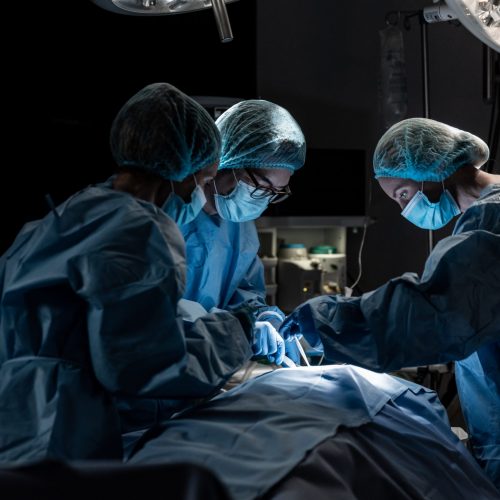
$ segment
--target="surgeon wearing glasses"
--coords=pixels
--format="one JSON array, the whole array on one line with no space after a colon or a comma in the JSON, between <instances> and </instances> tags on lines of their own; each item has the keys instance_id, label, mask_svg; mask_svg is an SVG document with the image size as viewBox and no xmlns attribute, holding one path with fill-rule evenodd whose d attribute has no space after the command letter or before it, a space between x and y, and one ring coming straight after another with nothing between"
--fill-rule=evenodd
<instances>
[{"instance_id":1,"label":"surgeon wearing glasses","mask_svg":"<svg viewBox=\"0 0 500 500\"><path fill-rule=\"evenodd\" d=\"M188 271L187 284L184 298L200 303L207 311L213 308L229 309L245 303L253 309L256 319L253 349L255 355L268 357L269 361L281 365L286 352L289 357L298 362L294 338L285 344L277 330L286 316L275 306L268 306L265 301L266 297L263 266L258 256L259 242L254 221L265 211L269 204L283 202L291 193L289 182L294 172L305 163L306 142L300 127L288 111L273 103L263 100L247 100L234 105L219 117L216 123L222 138L221 160L216 178L205 189L207 201L201 213L191 223L180 226L186 242Z\"/></svg>"}]
</instances>

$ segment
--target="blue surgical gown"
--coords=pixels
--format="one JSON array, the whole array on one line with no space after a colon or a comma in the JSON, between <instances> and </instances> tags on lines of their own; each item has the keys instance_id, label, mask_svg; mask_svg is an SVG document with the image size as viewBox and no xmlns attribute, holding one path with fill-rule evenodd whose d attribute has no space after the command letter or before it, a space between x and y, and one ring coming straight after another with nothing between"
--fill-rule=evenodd
<instances>
[{"instance_id":1,"label":"blue surgical gown","mask_svg":"<svg viewBox=\"0 0 500 500\"><path fill-rule=\"evenodd\" d=\"M275 306L267 306L265 300L266 296L263 265L258 256L259 241L254 221L238 223L224 220L217 215L209 215L203 211L191 223L180 227L186 243L187 266L188 264L185 298L200 303L207 311L214 307L225 309L245 303L254 310L258 319L270 321L278 327L285 315Z\"/></svg>"},{"instance_id":2,"label":"blue surgical gown","mask_svg":"<svg viewBox=\"0 0 500 500\"><path fill-rule=\"evenodd\" d=\"M94 186L79 192L41 220L26 225L0 262L0 462L19 462L47 457L71 459L119 458L122 452L121 435L125 421L131 413L146 427L153 424L170 399L181 400L187 405L194 400L212 395L227 379L252 356L249 341L237 318L228 313L209 314L187 326L177 313L177 303L184 291L185 267L184 242L176 224L154 205L102 186ZM121 414L117 404L125 400L128 414Z\"/></svg>"},{"instance_id":3,"label":"blue surgical gown","mask_svg":"<svg viewBox=\"0 0 500 500\"><path fill-rule=\"evenodd\" d=\"M311 344L323 344L326 358L331 361L351 363L377 371L392 371L404 367L456 361L456 379L463 412L470 432L474 454L500 490L500 185L490 185L482 192L480 197L459 219L452 235L437 244L427 261L421 279L411 272L394 279L379 288L360 297L320 296L298 307L285 321L281 331L285 337L290 333L303 333Z\"/></svg>"}]
</instances>

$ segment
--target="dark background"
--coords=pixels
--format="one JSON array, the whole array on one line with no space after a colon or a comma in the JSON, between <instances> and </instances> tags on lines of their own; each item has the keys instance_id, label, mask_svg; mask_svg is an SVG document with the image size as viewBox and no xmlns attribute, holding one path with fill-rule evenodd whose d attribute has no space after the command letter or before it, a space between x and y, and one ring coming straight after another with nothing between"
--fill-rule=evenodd
<instances>
[{"instance_id":1,"label":"dark background","mask_svg":"<svg viewBox=\"0 0 500 500\"><path fill-rule=\"evenodd\" d=\"M431 0L367 0L341 3L328 0L240 0L227 6L236 40L221 45L211 11L152 18L122 16L105 11L86 0L56 0L25 5L9 2L2 14L2 27L13 34L4 45L2 71L4 78L4 151L0 203L3 224L0 239L0 251L6 248L25 221L43 216L48 210L43 194L50 193L57 204L87 184L104 180L113 170L108 147L109 127L120 106L133 94L147 84L166 80L190 95L212 95L268 99L287 108L302 127L310 149L330 151L332 155L353 151L363 153L365 161L364 186L359 185L359 160L333 162L330 169L310 160L292 181L293 203L306 208L328 195L337 202L335 210L366 212L377 222L369 227L363 256L364 272L359 289L367 291L406 271L421 272L427 253L427 234L402 218L396 205L388 199L372 179L372 152L383 131L377 93L380 62L379 32L385 25L386 12L396 9L412 10L431 4ZM443 23L429 26L431 118L443 121L487 139L491 106L482 99L482 44L462 27ZM409 31L403 30L408 84L408 116L422 116L422 77L419 24L414 20ZM357 272L357 251L361 232L348 229L352 276ZM450 232L452 224L436 233L437 240Z\"/></svg>"},{"instance_id":2,"label":"dark background","mask_svg":"<svg viewBox=\"0 0 500 500\"><path fill-rule=\"evenodd\" d=\"M378 140L385 130L381 118L378 90L380 71L380 50L379 31L385 27L386 13L395 10L419 10L432 4L432 0L366 0L346 2L327 0L257 0L257 70L259 94L286 107L300 124L311 148L324 149L362 150L366 152L366 211L376 222L369 226L363 252L363 274L358 291L368 291L407 271L421 273L428 253L428 231L421 230L402 217L398 206L383 193L372 174L372 155ZM483 44L458 23L437 23L428 26L430 117L468 131L487 141L492 105L483 101ZM418 17L413 17L407 31L401 18L399 25L403 33L408 96L408 117L423 116L421 45L421 33ZM353 187L345 176L347 165L340 163L330 170L330 176L318 176L317 181L328 186L333 196L349 196ZM361 230L348 229L348 270L353 277L357 274L357 251L361 237ZM453 222L443 229L434 232L436 241L449 234L454 226ZM314 203L318 195L312 190L303 204ZM500 164L494 152L495 170L500 173ZM367 200L371 191L371 204Z\"/></svg>"},{"instance_id":3,"label":"dark background","mask_svg":"<svg viewBox=\"0 0 500 500\"><path fill-rule=\"evenodd\" d=\"M11 86L7 96L9 131L6 146L13 160L4 166L3 196L0 200L4 222L0 240L1 252L8 246L24 222L43 216L48 210L43 194L50 193L56 205L82 187L105 179L114 171L108 145L109 131L113 118L124 102L145 85L160 81L169 82L190 95L216 95L252 98L256 96L256 38L255 27L256 5L254 1L241 1L227 6L236 40L228 44L220 43L213 13L209 10L172 16L150 17L134 17L115 14L101 9L87 0L56 0L30 3L28 14L17 12L4 18L4 22L14 23L19 40L29 40L18 47L13 40L5 69ZM9 194L14 194L16 202L12 205Z\"/></svg>"},{"instance_id":4,"label":"dark background","mask_svg":"<svg viewBox=\"0 0 500 500\"><path fill-rule=\"evenodd\" d=\"M345 150L308 148L304 167L294 173L290 183L292 194L289 198L277 204L271 204L264 215L277 216L361 216L365 215L365 152L361 150ZM335 180L335 172L341 173L344 185L350 187L344 190Z\"/></svg>"}]
</instances>

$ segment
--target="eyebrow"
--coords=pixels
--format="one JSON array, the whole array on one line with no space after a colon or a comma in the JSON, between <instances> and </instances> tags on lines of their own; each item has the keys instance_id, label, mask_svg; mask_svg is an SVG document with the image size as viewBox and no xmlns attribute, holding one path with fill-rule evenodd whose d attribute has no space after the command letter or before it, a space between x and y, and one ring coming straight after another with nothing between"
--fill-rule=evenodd
<instances>
[{"instance_id":1,"label":"eyebrow","mask_svg":"<svg viewBox=\"0 0 500 500\"><path fill-rule=\"evenodd\" d=\"M252 174L259 178L264 180L265 181L271 186L277 189L287 188L288 184L283 186L274 186L271 180L270 180L264 175L254 171L252 171Z\"/></svg>"}]
</instances>

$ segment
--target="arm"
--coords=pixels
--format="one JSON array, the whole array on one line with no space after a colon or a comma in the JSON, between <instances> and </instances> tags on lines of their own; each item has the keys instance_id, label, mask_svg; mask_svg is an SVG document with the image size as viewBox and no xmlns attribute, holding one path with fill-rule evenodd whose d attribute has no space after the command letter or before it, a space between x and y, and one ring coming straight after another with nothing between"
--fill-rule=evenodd
<instances>
[{"instance_id":1,"label":"arm","mask_svg":"<svg viewBox=\"0 0 500 500\"><path fill-rule=\"evenodd\" d=\"M267 305L265 301L266 293L264 275L264 268L260 258L256 255L243 279L240 282L238 287L229 302L228 307L229 310L238 305L246 304L253 310L258 321L269 321L276 329L280 326L286 315L276 306Z\"/></svg>"},{"instance_id":2,"label":"arm","mask_svg":"<svg viewBox=\"0 0 500 500\"><path fill-rule=\"evenodd\" d=\"M497 339L500 334L500 296L499 292L500 274L500 237L484 231L476 231L446 238L437 245L428 260L421 281L413 274L406 274L363 296L349 299L341 296L320 296L297 308L285 321L281 332L286 336L290 333L302 333L312 345L322 341L327 359L331 361L351 363L378 371L390 371L406 366L415 366L463 359L483 345Z\"/></svg>"},{"instance_id":3,"label":"arm","mask_svg":"<svg viewBox=\"0 0 500 500\"><path fill-rule=\"evenodd\" d=\"M205 397L218 387L251 356L248 337L237 318L229 313L205 316L186 327L177 312L177 302L182 293L184 275L183 244L175 224L164 217L157 221L149 216L148 220L122 220L101 239L98 250L86 253L70 261L70 275L73 288L87 302L87 312L90 354L97 379L110 391L119 395L164 398Z\"/></svg>"}]
</instances>

